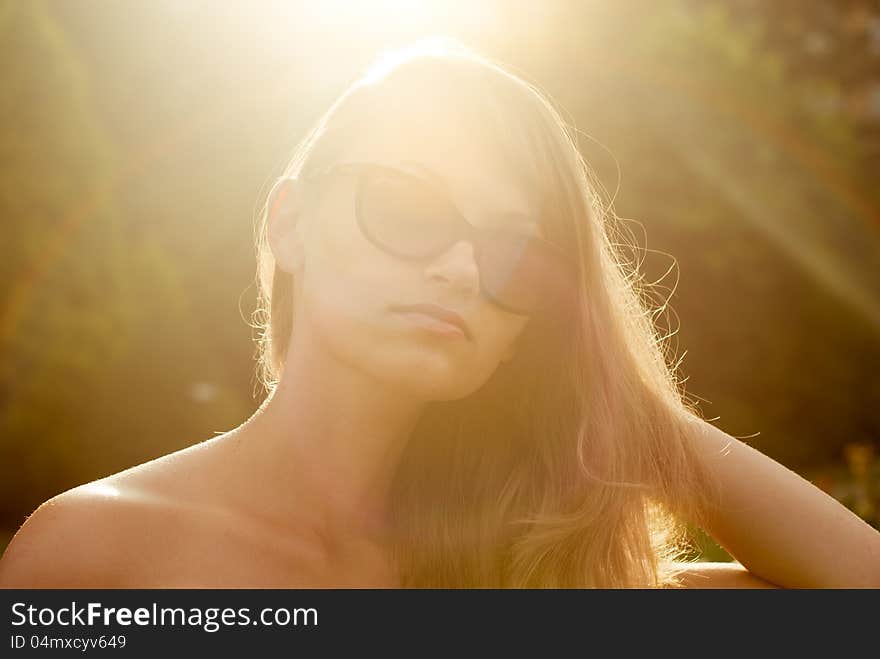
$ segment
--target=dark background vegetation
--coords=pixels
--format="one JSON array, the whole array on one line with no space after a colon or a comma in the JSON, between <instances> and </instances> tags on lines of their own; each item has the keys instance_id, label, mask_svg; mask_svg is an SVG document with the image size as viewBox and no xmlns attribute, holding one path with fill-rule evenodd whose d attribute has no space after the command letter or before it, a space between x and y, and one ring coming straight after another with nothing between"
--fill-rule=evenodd
<instances>
[{"instance_id":1,"label":"dark background vegetation","mask_svg":"<svg viewBox=\"0 0 880 659\"><path fill-rule=\"evenodd\" d=\"M672 307L662 320L681 363L687 394L699 398L705 417L821 486L879 528L880 432L880 199L880 5L865 1L687 1L439 3L408 19L404 9L373 17L366 8L316 2L0 1L0 530L0 546L38 504L61 491L208 438L243 422L259 403L250 320L255 300L252 220L268 186L313 121L380 51L434 32L448 34L512 67L547 91L581 132L580 147L646 252L643 270ZM706 556L724 557L707 539Z\"/></svg>"}]
</instances>

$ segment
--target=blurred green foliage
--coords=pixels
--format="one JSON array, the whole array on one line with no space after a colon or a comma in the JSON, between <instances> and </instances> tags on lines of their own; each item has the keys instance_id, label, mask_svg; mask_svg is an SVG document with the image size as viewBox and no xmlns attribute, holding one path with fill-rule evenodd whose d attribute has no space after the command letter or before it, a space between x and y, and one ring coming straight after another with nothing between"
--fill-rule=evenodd
<instances>
[{"instance_id":1,"label":"blurred green foliage","mask_svg":"<svg viewBox=\"0 0 880 659\"><path fill-rule=\"evenodd\" d=\"M257 406L249 314L254 307L252 218L265 189L306 129L382 44L366 42L345 52L352 61L324 69L319 57L344 59L335 43L316 55L303 46L285 59L246 30L260 21L223 12L212 3L34 2L0 1L0 215L3 227L0 264L0 525L15 528L38 503L65 489L182 447L239 424ZM816 106L815 98L835 98L873 75L860 67L858 80L800 48L800 37L778 38L794 23L805 37L838 29L816 3L650 2L547 3L540 23L530 2L489 2L506 21L487 34L463 26L457 37L513 66L551 94L581 132L579 145L645 253L642 268L660 303L675 293L658 323L672 334L669 354L680 357L687 390L718 425L800 472L821 481L848 505L865 511L864 497L847 485L857 481L844 456L847 445L878 446L880 389L880 204L867 136L875 129L870 117L848 114L846 103ZM864 490L876 493L877 466L867 468ZM723 561L723 550L707 545L706 555Z\"/></svg>"}]
</instances>

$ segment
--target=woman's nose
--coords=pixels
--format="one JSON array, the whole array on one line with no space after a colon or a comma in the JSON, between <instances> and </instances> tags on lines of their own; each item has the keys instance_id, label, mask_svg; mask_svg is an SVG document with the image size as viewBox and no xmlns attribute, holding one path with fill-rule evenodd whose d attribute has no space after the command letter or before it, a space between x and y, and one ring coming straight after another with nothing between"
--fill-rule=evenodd
<instances>
[{"instance_id":1,"label":"woman's nose","mask_svg":"<svg viewBox=\"0 0 880 659\"><path fill-rule=\"evenodd\" d=\"M433 260L426 269L426 275L431 279L439 279L451 286L465 290L470 294L474 294L479 291L479 270L476 260L476 253L473 245L470 241L461 240L451 246Z\"/></svg>"}]
</instances>

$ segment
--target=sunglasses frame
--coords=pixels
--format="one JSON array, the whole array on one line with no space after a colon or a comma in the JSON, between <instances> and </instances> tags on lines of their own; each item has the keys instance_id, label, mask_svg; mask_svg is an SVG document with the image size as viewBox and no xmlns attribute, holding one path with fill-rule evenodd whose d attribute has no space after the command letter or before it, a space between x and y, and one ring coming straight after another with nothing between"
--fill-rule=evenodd
<instances>
[{"instance_id":1,"label":"sunglasses frame","mask_svg":"<svg viewBox=\"0 0 880 659\"><path fill-rule=\"evenodd\" d=\"M371 231L363 218L364 214L362 207L363 191L371 172L380 172L389 173L399 177L414 178L434 189L439 196L444 198L450 209L455 215L461 227L461 233L456 239L471 242L475 251L474 256L479 268L484 244L496 238L499 232L477 228L469 222L449 197L448 193L432 181L417 174L389 165L364 161L334 163L301 178L309 181L315 181L332 174L354 173L356 180L355 203L355 215L359 229L368 241L382 251L402 260L413 261L425 261L435 257L450 247L454 242L438 247L436 251L429 254L415 256L396 251L378 239ZM561 282L561 292L563 296L572 290L571 275L573 270L571 261L561 248L540 236L521 234L524 240L534 242L553 254L563 265L565 282ZM496 305L513 314L531 317L540 313L542 309L527 311L510 306L497 298L486 286L484 277L480 277L481 292Z\"/></svg>"}]
</instances>

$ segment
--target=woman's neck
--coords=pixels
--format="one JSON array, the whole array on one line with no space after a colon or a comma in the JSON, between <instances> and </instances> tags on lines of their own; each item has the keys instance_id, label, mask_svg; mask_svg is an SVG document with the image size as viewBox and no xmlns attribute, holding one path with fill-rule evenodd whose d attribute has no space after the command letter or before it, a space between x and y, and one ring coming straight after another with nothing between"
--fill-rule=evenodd
<instances>
[{"instance_id":1,"label":"woman's neck","mask_svg":"<svg viewBox=\"0 0 880 659\"><path fill-rule=\"evenodd\" d=\"M333 537L341 533L385 539L390 531L390 493L392 480L402 452L422 410L421 402L406 397L403 392L332 359L315 359L316 352L305 350L289 357L284 376L266 402L240 429L240 441L254 470L255 495L274 502L282 508L294 507L300 520L304 513L318 532Z\"/></svg>"}]
</instances>

